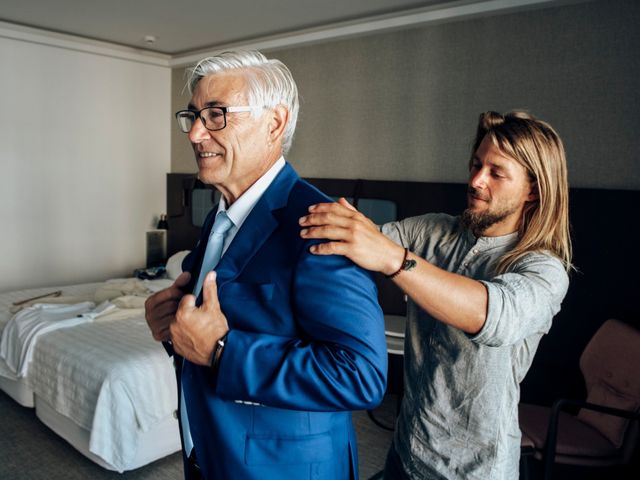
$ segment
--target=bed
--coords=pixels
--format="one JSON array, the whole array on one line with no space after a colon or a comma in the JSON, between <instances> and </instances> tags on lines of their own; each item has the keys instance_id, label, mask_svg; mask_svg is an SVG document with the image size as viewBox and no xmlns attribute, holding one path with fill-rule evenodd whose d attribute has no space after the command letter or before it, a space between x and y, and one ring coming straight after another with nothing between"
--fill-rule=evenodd
<instances>
[{"instance_id":1,"label":"bed","mask_svg":"<svg viewBox=\"0 0 640 480\"><path fill-rule=\"evenodd\" d=\"M88 458L107 469L122 472L140 467L179 450L180 438L176 412L177 406L176 382L172 361L161 345L152 338L144 318L144 301L148 295L171 284L171 278L159 280L142 280L130 278L76 285L24 290L0 294L0 388L22 406L34 408L39 419ZM17 307L14 303L54 292L58 294L33 300ZM172 258L174 267L180 258ZM175 256L183 258L185 251Z\"/></svg>"}]
</instances>

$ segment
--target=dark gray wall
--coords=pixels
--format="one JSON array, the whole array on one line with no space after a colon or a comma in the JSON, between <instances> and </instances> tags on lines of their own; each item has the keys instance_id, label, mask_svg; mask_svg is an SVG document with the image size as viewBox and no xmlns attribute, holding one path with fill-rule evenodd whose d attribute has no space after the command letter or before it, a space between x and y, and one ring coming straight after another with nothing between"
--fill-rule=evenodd
<instances>
[{"instance_id":1,"label":"dark gray wall","mask_svg":"<svg viewBox=\"0 0 640 480\"><path fill-rule=\"evenodd\" d=\"M640 2L633 0L605 0L457 21L266 53L280 59L290 67L298 83L302 100L301 116L294 144L288 158L303 176L324 177L465 182L470 143L479 113L488 110L504 111L522 107L554 125L566 143L571 185L585 187L640 189L640 114L640 53ZM194 172L195 167L185 139L174 137L172 172ZM181 108L189 97L181 96L183 68L173 72L174 108Z\"/></svg>"}]
</instances>

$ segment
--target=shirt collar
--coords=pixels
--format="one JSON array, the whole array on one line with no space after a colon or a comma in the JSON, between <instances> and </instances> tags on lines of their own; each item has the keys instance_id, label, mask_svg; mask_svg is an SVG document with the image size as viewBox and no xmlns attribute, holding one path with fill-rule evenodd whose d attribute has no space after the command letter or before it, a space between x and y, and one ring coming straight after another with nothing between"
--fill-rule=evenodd
<instances>
[{"instance_id":1,"label":"shirt collar","mask_svg":"<svg viewBox=\"0 0 640 480\"><path fill-rule=\"evenodd\" d=\"M273 181L280 171L285 165L284 157L281 156L268 170L227 209L226 201L221 194L217 212L225 211L236 229L239 229L250 213L255 205Z\"/></svg>"},{"instance_id":2,"label":"shirt collar","mask_svg":"<svg viewBox=\"0 0 640 480\"><path fill-rule=\"evenodd\" d=\"M470 229L465 228L468 242L473 245L483 250L494 248L510 248L517 244L519 237L518 231L513 232L508 234L494 237L484 236L476 237Z\"/></svg>"}]
</instances>

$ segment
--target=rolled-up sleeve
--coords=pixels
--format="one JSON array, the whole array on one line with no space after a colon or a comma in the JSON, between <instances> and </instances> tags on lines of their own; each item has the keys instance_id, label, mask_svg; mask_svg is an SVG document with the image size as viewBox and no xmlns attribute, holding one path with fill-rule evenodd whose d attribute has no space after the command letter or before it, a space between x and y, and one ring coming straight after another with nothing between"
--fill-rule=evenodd
<instances>
[{"instance_id":1,"label":"rolled-up sleeve","mask_svg":"<svg viewBox=\"0 0 640 480\"><path fill-rule=\"evenodd\" d=\"M552 320L558 312L569 285L569 278L559 259L543 253L532 253L523 258L510 272L499 275L487 281L482 281L488 291L488 309L485 324L479 333L470 337L473 342L490 346L512 345L531 335L548 333Z\"/></svg>"}]
</instances>

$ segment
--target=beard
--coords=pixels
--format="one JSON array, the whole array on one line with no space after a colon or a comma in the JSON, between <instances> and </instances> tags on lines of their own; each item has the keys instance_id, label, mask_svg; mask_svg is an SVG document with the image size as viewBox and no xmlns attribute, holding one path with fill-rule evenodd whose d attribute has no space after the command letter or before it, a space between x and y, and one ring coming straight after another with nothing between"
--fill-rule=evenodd
<instances>
[{"instance_id":1,"label":"beard","mask_svg":"<svg viewBox=\"0 0 640 480\"><path fill-rule=\"evenodd\" d=\"M462 212L461 218L462 224L473 232L476 237L481 236L490 227L503 220L510 215L511 212L474 212L469 209L467 209Z\"/></svg>"},{"instance_id":2,"label":"beard","mask_svg":"<svg viewBox=\"0 0 640 480\"><path fill-rule=\"evenodd\" d=\"M482 236L486 230L495 224L504 220L518 210L518 207L514 205L498 205L495 210L487 210L479 212L475 212L469 208L466 209L462 212L461 219L462 224L467 228L471 230L476 237ZM470 188L469 193L473 195L476 192Z\"/></svg>"}]
</instances>

